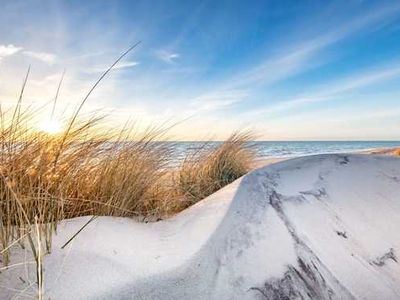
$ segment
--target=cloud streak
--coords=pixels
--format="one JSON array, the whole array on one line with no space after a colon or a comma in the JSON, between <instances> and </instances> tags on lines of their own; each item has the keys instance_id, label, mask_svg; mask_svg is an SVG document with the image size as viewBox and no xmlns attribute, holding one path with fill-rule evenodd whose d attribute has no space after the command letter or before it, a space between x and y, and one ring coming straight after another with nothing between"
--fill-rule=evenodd
<instances>
[{"instance_id":1,"label":"cloud streak","mask_svg":"<svg viewBox=\"0 0 400 300\"><path fill-rule=\"evenodd\" d=\"M343 93L371 86L380 82L400 77L400 62L397 62L383 68L378 68L357 74L351 74L345 78L324 84L327 87L318 89L313 92L293 98L293 99L284 101L275 105L264 107L265 108L260 107L256 109L245 112L244 114L250 116L262 115L264 116L270 114L299 108L309 104L320 102L336 100Z\"/></svg>"},{"instance_id":2,"label":"cloud streak","mask_svg":"<svg viewBox=\"0 0 400 300\"><path fill-rule=\"evenodd\" d=\"M280 52L281 54L272 58L268 58L249 68L240 70L234 75L229 78L222 81L217 89L210 90L197 98L207 98L211 95L217 94L224 90L233 91L241 91L236 98L232 103L247 100L241 95L245 90L247 95L251 95L253 91L260 87L273 84L287 79L295 75L299 74L323 63L321 60L316 59L321 51L334 44L345 39L371 25L383 20L386 21L392 17L400 10L400 5L396 4L375 11L366 15L353 19L330 31L309 39L299 44L283 46ZM306 97L290 101L293 103L283 103L275 109L295 106L302 103L308 103L318 101L313 97ZM370 80L374 80L375 75L371 75ZM362 80L369 80L366 77ZM357 82L352 82L352 84L357 84ZM235 98L232 93L231 98ZM384 77L384 74L379 75ZM221 99L222 103L225 100Z\"/></svg>"},{"instance_id":3,"label":"cloud streak","mask_svg":"<svg viewBox=\"0 0 400 300\"><path fill-rule=\"evenodd\" d=\"M129 61L123 62L124 61L120 62L115 66L113 68L114 72L116 70L130 69L140 64L139 62L135 61ZM90 69L85 73L100 73L104 72L109 68L107 67L94 67Z\"/></svg>"},{"instance_id":4,"label":"cloud streak","mask_svg":"<svg viewBox=\"0 0 400 300\"><path fill-rule=\"evenodd\" d=\"M172 64L176 62L176 61L180 56L180 54L174 52L170 52L163 50L158 50L160 51L156 51L156 57L160 60L168 64Z\"/></svg>"},{"instance_id":5,"label":"cloud streak","mask_svg":"<svg viewBox=\"0 0 400 300\"><path fill-rule=\"evenodd\" d=\"M50 64L54 64L57 58L56 54L44 52L25 51L22 52L22 53L26 56L31 58L36 59L43 62L52 65Z\"/></svg>"},{"instance_id":6,"label":"cloud streak","mask_svg":"<svg viewBox=\"0 0 400 300\"><path fill-rule=\"evenodd\" d=\"M321 35L313 37L302 43L290 47L286 50L282 50L285 54L276 57L272 59L268 59L256 66L240 74L231 81L235 85L252 85L272 83L289 77L308 68L313 63L312 59L322 50L340 41L345 39L358 32L382 20L387 21L390 17L394 17L400 10L400 5L396 4L378 10L363 16L354 19L345 23L340 26L333 29L329 32L323 32Z\"/></svg>"},{"instance_id":7,"label":"cloud streak","mask_svg":"<svg viewBox=\"0 0 400 300\"><path fill-rule=\"evenodd\" d=\"M224 107L228 107L232 105L241 101L247 97L247 92L242 90L221 90L216 92L212 94L206 94L198 97L192 100L190 104L194 110L201 111L213 111L224 108Z\"/></svg>"},{"instance_id":8,"label":"cloud streak","mask_svg":"<svg viewBox=\"0 0 400 300\"><path fill-rule=\"evenodd\" d=\"M374 105L377 100L385 102L381 106L391 105L394 100L378 98L382 88L388 87L400 74L400 61L393 60L400 49L400 42L396 42L395 34L399 27L400 2L347 3L343 1L327 6L310 2L290 7L283 1L273 7L268 3L258 3L253 6L218 4L205 0L196 7L182 1L166 4L160 0L157 4L117 1L105 5L88 2L68 6L30 3L0 11L0 34L2 38L0 49L1 72L0 85L0 100L11 99L20 86L21 76L29 63L34 63L26 96L34 100L52 99L57 86L62 68L68 69L62 91L60 105L75 104L118 53L131 40L144 40L144 46L114 68L115 73L105 79L92 95L87 107L109 106L120 109L119 114L145 115L150 119L184 118L195 114L197 127L218 131L221 126L227 131L240 124L275 125L288 131L292 125L289 121L299 115L325 112L334 118L340 108L344 112L352 111L361 99L351 99L347 93L357 97L359 91L368 90L368 99L362 99L368 105ZM27 16L19 24L18 30L10 30L11 24L18 23L17 8ZM44 14L51 8L55 26L49 27ZM195 139L199 132L188 123L186 133ZM324 118L314 117L320 123ZM123 12L129 9L129 17ZM396 87L390 86L392 92Z\"/></svg>"},{"instance_id":9,"label":"cloud streak","mask_svg":"<svg viewBox=\"0 0 400 300\"><path fill-rule=\"evenodd\" d=\"M11 56L17 53L23 49L21 47L17 47L11 44L7 45L0 45L0 61L4 58L10 56Z\"/></svg>"},{"instance_id":10,"label":"cloud streak","mask_svg":"<svg viewBox=\"0 0 400 300\"><path fill-rule=\"evenodd\" d=\"M55 63L57 57L55 54L44 52L37 52L25 50L24 49L23 47L18 47L13 45L13 44L10 44L6 45L0 45L0 60L18 53L22 53L24 56L42 61L48 64L52 64Z\"/></svg>"}]
</instances>

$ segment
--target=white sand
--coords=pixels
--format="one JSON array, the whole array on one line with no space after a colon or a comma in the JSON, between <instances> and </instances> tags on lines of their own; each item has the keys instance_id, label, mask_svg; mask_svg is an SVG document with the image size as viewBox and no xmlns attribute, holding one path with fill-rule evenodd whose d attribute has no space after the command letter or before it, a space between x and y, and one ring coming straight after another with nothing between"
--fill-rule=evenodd
<instances>
[{"instance_id":1,"label":"white sand","mask_svg":"<svg viewBox=\"0 0 400 300\"><path fill-rule=\"evenodd\" d=\"M153 224L141 224L129 219L105 217L98 218L86 227L65 250L59 249L89 218L78 218L63 222L54 241L52 253L45 258L45 276L46 298L59 299L298 299L400 299L400 233L400 159L388 156L342 155L318 155L289 160L256 170L171 219ZM32 264L29 271L17 266L0 274L0 299L7 299L24 289L35 276ZM25 258L21 250L12 257L12 263L17 263ZM33 289L27 289L32 295Z\"/></svg>"}]
</instances>

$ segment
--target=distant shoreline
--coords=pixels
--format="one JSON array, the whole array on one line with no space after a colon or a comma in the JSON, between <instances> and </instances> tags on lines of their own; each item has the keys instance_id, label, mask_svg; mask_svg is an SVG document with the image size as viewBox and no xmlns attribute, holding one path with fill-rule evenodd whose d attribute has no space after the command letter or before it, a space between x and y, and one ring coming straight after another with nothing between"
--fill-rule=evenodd
<instances>
[{"instance_id":1,"label":"distant shoreline","mask_svg":"<svg viewBox=\"0 0 400 300\"><path fill-rule=\"evenodd\" d=\"M311 155L326 154L338 154L347 153L354 154L377 155L400 155L400 147L385 147L383 148L376 148L350 151L346 152L326 153L320 153L310 154L295 156L279 157L275 157L261 158L256 161L253 169L257 169L258 168L267 166L272 164L291 159L299 157Z\"/></svg>"}]
</instances>

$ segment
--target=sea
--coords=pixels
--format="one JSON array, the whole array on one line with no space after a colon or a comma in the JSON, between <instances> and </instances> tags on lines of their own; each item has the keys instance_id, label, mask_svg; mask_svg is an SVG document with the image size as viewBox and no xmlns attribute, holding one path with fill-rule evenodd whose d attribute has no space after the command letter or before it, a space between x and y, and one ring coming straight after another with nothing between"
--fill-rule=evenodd
<instances>
[{"instance_id":1,"label":"sea","mask_svg":"<svg viewBox=\"0 0 400 300\"><path fill-rule=\"evenodd\" d=\"M256 142L251 142L255 148L259 159L295 157L318 154L339 153L347 153L356 152L364 150L369 150L385 148L400 147L400 141L254 141ZM222 142L175 142L173 146L177 161L183 160L186 155L196 151L204 146L209 147L217 147Z\"/></svg>"}]
</instances>

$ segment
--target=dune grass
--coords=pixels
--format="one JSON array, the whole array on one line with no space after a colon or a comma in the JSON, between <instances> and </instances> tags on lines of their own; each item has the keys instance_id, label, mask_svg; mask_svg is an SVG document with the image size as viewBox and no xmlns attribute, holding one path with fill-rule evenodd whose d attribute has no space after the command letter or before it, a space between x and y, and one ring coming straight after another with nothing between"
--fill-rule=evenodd
<instances>
[{"instance_id":1,"label":"dune grass","mask_svg":"<svg viewBox=\"0 0 400 300\"><path fill-rule=\"evenodd\" d=\"M50 134L35 129L31 126L42 112L29 106L21 106L29 71L25 78L19 99L15 106L5 111L0 103L0 259L4 266L8 265L12 246L30 247L36 263L37 273L36 280L39 300L43 295L43 256L51 250L52 236L61 220L81 216L117 216L156 220L176 213L204 198L243 175L251 169L254 152L249 143L252 137L249 133L235 133L228 139L215 148L203 147L193 154L188 155L180 166L171 168L173 158L172 144L160 142L168 131L162 127L153 127L141 132L135 127L129 126L116 130L105 129L105 117L95 113L84 118L78 114L93 90L112 67L134 47L130 47L98 80L72 115L59 117L65 126L61 132ZM53 112L61 84L61 81L53 106Z\"/></svg>"},{"instance_id":2,"label":"dune grass","mask_svg":"<svg viewBox=\"0 0 400 300\"><path fill-rule=\"evenodd\" d=\"M108 130L106 134L101 128L104 118L95 115L84 120L75 119L73 124L69 124L63 132L53 135L36 131L28 125L33 113L30 109L22 110L18 104L15 109L0 113L0 250L4 261L7 265L9 245L23 237L27 237L32 248L38 250L33 240L33 230L39 229L47 253L51 248L51 236L60 220L86 215L105 216L137 216L154 219L175 213L206 197L249 171L253 153L248 145L251 135L243 133L236 133L216 148L203 147L194 154L190 154L178 168L171 170L170 163L173 154L170 144L158 142L166 132L161 128L153 128L139 134L129 127L113 133Z\"/></svg>"},{"instance_id":3,"label":"dune grass","mask_svg":"<svg viewBox=\"0 0 400 300\"><path fill-rule=\"evenodd\" d=\"M255 150L254 146L251 142L254 138L253 134L249 132L235 132L228 139L215 148L209 148L206 143L200 150L188 155L180 167L174 179L176 192L182 197L178 197L179 210L185 208L208 196L247 173L252 167L255 157Z\"/></svg>"},{"instance_id":4,"label":"dune grass","mask_svg":"<svg viewBox=\"0 0 400 300\"><path fill-rule=\"evenodd\" d=\"M50 135L32 130L26 124L30 111L20 112L13 118L9 118L4 114L0 116L2 120L11 120L1 122L0 136L0 243L5 263L7 260L7 251L4 251L12 241L27 233L35 223L39 224L47 242L46 247L50 251L51 232L57 227L57 222L63 219L86 215L132 216L156 213L156 199L167 197L166 190L160 190L160 181L167 171L168 155L170 150L161 143L157 143L153 141L163 133L159 130L150 130L134 138L123 130L117 134L96 134L96 127L102 118L93 117L86 121L76 122L66 131L57 135Z\"/></svg>"}]
</instances>

